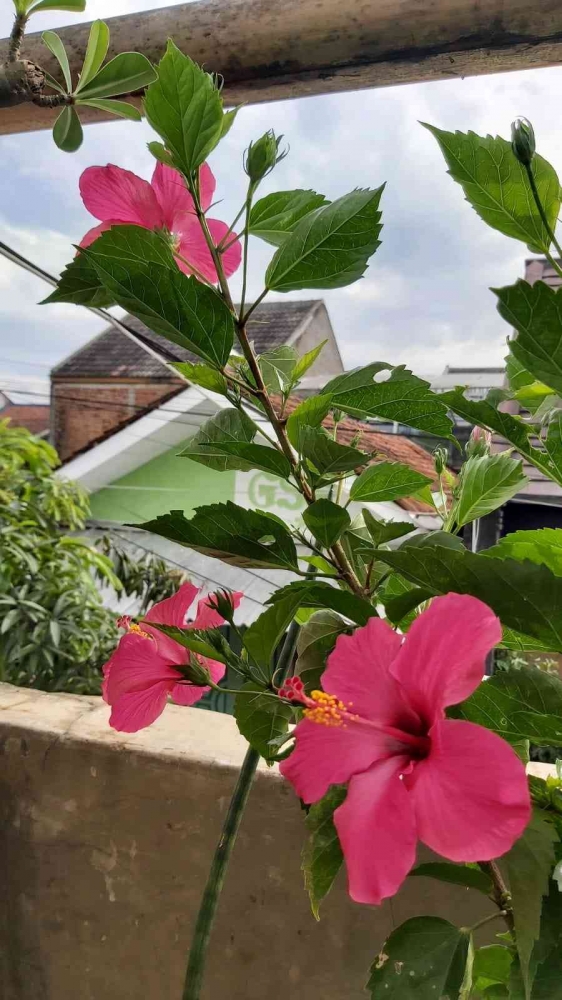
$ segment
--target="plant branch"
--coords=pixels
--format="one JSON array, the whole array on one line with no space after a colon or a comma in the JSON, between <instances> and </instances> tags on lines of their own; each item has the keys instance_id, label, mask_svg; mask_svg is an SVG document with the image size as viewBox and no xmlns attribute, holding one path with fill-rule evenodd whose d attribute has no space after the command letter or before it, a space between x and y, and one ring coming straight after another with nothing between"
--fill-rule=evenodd
<instances>
[{"instance_id":1,"label":"plant branch","mask_svg":"<svg viewBox=\"0 0 562 1000\"><path fill-rule=\"evenodd\" d=\"M514 933L514 920L511 895L505 882L496 861L490 861L488 862L479 862L479 868L490 877L493 885L492 897L498 907L511 933Z\"/></svg>"},{"instance_id":2,"label":"plant branch","mask_svg":"<svg viewBox=\"0 0 562 1000\"><path fill-rule=\"evenodd\" d=\"M242 318L241 316L241 322L244 326L246 324L249 318L255 310L263 300L268 293L269 289L266 288L255 301Z\"/></svg>"},{"instance_id":3,"label":"plant branch","mask_svg":"<svg viewBox=\"0 0 562 1000\"><path fill-rule=\"evenodd\" d=\"M8 55L8 62L17 62L20 58L21 50L21 46L27 23L28 17L26 13L22 12L16 14L10 36Z\"/></svg>"},{"instance_id":4,"label":"plant branch","mask_svg":"<svg viewBox=\"0 0 562 1000\"><path fill-rule=\"evenodd\" d=\"M485 925L489 922L498 918L507 916L507 911L503 910L498 911L500 912L495 912L482 919L467 929L471 933L473 933L480 928Z\"/></svg>"}]
</instances>

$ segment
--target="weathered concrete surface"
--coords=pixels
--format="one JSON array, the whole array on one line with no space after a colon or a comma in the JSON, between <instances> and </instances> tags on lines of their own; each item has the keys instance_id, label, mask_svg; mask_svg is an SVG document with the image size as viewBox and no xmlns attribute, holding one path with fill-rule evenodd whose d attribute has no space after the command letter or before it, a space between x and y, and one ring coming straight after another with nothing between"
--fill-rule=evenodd
<instances>
[{"instance_id":1,"label":"weathered concrete surface","mask_svg":"<svg viewBox=\"0 0 562 1000\"><path fill-rule=\"evenodd\" d=\"M139 735L124 737L108 729L107 710L100 699L47 694L0 685L0 858L2 887L0 925L0 995L3 1000L180 1000L187 947L202 888L244 748L231 718L192 709L168 707L160 721ZM419 878L410 880L396 899L381 908L359 907L348 899L343 878L324 905L321 925L313 921L302 886L299 855L303 837L303 816L291 789L276 773L259 771L226 882L203 1000L361 1000L368 968L392 925L423 911L468 924L491 911L491 905L477 893Z\"/></svg>"}]
</instances>

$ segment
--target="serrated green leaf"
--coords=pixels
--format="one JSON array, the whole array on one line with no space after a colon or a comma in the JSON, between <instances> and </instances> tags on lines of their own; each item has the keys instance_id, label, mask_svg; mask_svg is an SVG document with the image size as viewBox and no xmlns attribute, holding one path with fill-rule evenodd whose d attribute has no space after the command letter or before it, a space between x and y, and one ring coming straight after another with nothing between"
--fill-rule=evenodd
<instances>
[{"instance_id":1,"label":"serrated green leaf","mask_svg":"<svg viewBox=\"0 0 562 1000\"><path fill-rule=\"evenodd\" d=\"M41 304L47 304L57 302L64 302L101 308L106 308L114 304L114 299L105 287L100 281L95 269L88 259L80 252L62 273L58 285L52 293L43 300Z\"/></svg>"},{"instance_id":2,"label":"serrated green leaf","mask_svg":"<svg viewBox=\"0 0 562 1000\"><path fill-rule=\"evenodd\" d=\"M202 364L194 364L190 362L180 362L169 365L173 368L189 382L226 396L228 391L228 383L224 376L217 370L209 366Z\"/></svg>"},{"instance_id":3,"label":"serrated green leaf","mask_svg":"<svg viewBox=\"0 0 562 1000\"><path fill-rule=\"evenodd\" d=\"M517 336L509 340L509 350L523 367L537 380L562 394L562 295L541 280L531 285L520 279L514 285L493 289L498 298L498 310L503 318L517 330Z\"/></svg>"},{"instance_id":4,"label":"serrated green leaf","mask_svg":"<svg viewBox=\"0 0 562 1000\"><path fill-rule=\"evenodd\" d=\"M527 560L536 564L546 565L556 576L562 576L562 528L541 528L539 529L519 530L503 537L496 545L485 551L495 558L512 558L518 561Z\"/></svg>"},{"instance_id":5,"label":"serrated green leaf","mask_svg":"<svg viewBox=\"0 0 562 1000\"><path fill-rule=\"evenodd\" d=\"M63 151L71 153L76 151L81 145L83 140L83 130L75 108L67 105L62 110L57 118L53 127L53 138L57 146Z\"/></svg>"},{"instance_id":6,"label":"serrated green leaf","mask_svg":"<svg viewBox=\"0 0 562 1000\"><path fill-rule=\"evenodd\" d=\"M548 895L550 875L555 861L554 845L559 841L555 830L536 809L530 823L523 835L499 862L500 867L507 877L512 898L515 926L515 935L520 966L527 1000L531 997L529 965L534 943L539 938L543 895Z\"/></svg>"},{"instance_id":7,"label":"serrated green leaf","mask_svg":"<svg viewBox=\"0 0 562 1000\"><path fill-rule=\"evenodd\" d=\"M297 361L291 376L291 386L295 386L303 376L314 364L327 342L327 339L300 357Z\"/></svg>"},{"instance_id":8,"label":"serrated green leaf","mask_svg":"<svg viewBox=\"0 0 562 1000\"><path fill-rule=\"evenodd\" d=\"M123 52L111 59L80 91L81 100L92 99L109 98L141 90L157 79L156 71L148 59L141 52Z\"/></svg>"},{"instance_id":9,"label":"serrated green leaf","mask_svg":"<svg viewBox=\"0 0 562 1000\"><path fill-rule=\"evenodd\" d=\"M411 426L439 436L450 437L452 426L442 394L433 393L427 381L419 378L403 366L393 367L385 363L376 362L336 377L323 388L322 393L332 395L332 405L353 416L377 416ZM380 380L384 371L391 373L384 380Z\"/></svg>"},{"instance_id":10,"label":"serrated green leaf","mask_svg":"<svg viewBox=\"0 0 562 1000\"><path fill-rule=\"evenodd\" d=\"M475 951L473 966L473 976L475 989L479 992L485 991L487 987L497 984L508 985L513 956L509 949L505 946L496 944L481 947Z\"/></svg>"},{"instance_id":11,"label":"serrated green leaf","mask_svg":"<svg viewBox=\"0 0 562 1000\"><path fill-rule=\"evenodd\" d=\"M376 519L368 509L364 508L362 511L365 525L376 547L397 539L412 532L417 527L413 523L398 521L384 521Z\"/></svg>"},{"instance_id":12,"label":"serrated green leaf","mask_svg":"<svg viewBox=\"0 0 562 1000\"><path fill-rule=\"evenodd\" d=\"M289 597L289 595L299 594L299 603L300 607L331 609L360 625L365 625L370 618L377 616L376 609L366 600L348 592L339 589L321 581L315 581L301 580L290 584L275 592L268 600L267 604L274 604Z\"/></svg>"},{"instance_id":13,"label":"serrated green leaf","mask_svg":"<svg viewBox=\"0 0 562 1000\"><path fill-rule=\"evenodd\" d=\"M244 634L244 646L256 661L269 669L272 656L288 627L293 620L300 604L299 593L291 593L265 610L246 630Z\"/></svg>"},{"instance_id":14,"label":"serrated green leaf","mask_svg":"<svg viewBox=\"0 0 562 1000\"><path fill-rule=\"evenodd\" d=\"M367 462L370 456L350 446L341 444L335 441L322 429L304 425L300 427L299 434L300 454L306 459L309 466L317 475L324 479L337 476L342 473L351 471Z\"/></svg>"},{"instance_id":15,"label":"serrated green leaf","mask_svg":"<svg viewBox=\"0 0 562 1000\"><path fill-rule=\"evenodd\" d=\"M523 667L519 669L498 672L482 683L466 701L450 710L449 715L482 725L512 742L523 739L528 739L539 745L562 745L562 680L557 676L551 675L534 667Z\"/></svg>"},{"instance_id":16,"label":"serrated green leaf","mask_svg":"<svg viewBox=\"0 0 562 1000\"><path fill-rule=\"evenodd\" d=\"M244 105L242 104L228 111L223 114L220 137L221 139L226 136L232 127L239 112Z\"/></svg>"},{"instance_id":17,"label":"serrated green leaf","mask_svg":"<svg viewBox=\"0 0 562 1000\"><path fill-rule=\"evenodd\" d=\"M425 124L438 141L453 179L462 186L466 199L485 222L493 228L528 245L533 252L544 253L549 251L550 238L534 201L525 168L514 155L509 142L499 137L481 137L472 132L447 132ZM555 229L560 209L560 184L554 168L538 154L533 157L531 169L551 230Z\"/></svg>"},{"instance_id":18,"label":"serrated green leaf","mask_svg":"<svg viewBox=\"0 0 562 1000\"><path fill-rule=\"evenodd\" d=\"M304 874L305 888L309 895L312 912L316 920L320 920L319 909L320 904L329 892L343 864L343 855L333 818L334 812L345 800L347 789L343 786L336 785L331 787L324 797L311 807L306 818L306 824L309 835L303 847L301 868Z\"/></svg>"},{"instance_id":19,"label":"serrated green leaf","mask_svg":"<svg viewBox=\"0 0 562 1000\"><path fill-rule=\"evenodd\" d=\"M506 378L511 390L515 391L523 388L533 383L533 377L519 362L513 354L508 353L504 360L506 365Z\"/></svg>"},{"instance_id":20,"label":"serrated green leaf","mask_svg":"<svg viewBox=\"0 0 562 1000\"><path fill-rule=\"evenodd\" d=\"M332 652L338 636L348 631L349 627L343 619L335 612L328 610L320 610L313 613L307 622L301 627L297 641L297 656L296 673L301 677L307 693L320 687L322 674L325 670L327 657Z\"/></svg>"},{"instance_id":21,"label":"serrated green leaf","mask_svg":"<svg viewBox=\"0 0 562 1000\"><path fill-rule=\"evenodd\" d=\"M328 203L325 197L311 190L300 190L276 192L261 199L252 206L249 229L250 233L275 246L281 246L302 219L312 211Z\"/></svg>"},{"instance_id":22,"label":"serrated green leaf","mask_svg":"<svg viewBox=\"0 0 562 1000\"><path fill-rule=\"evenodd\" d=\"M269 760L276 754L276 748L271 745L271 741L287 732L289 722L292 717L292 709L279 699L265 695L262 688L251 682L247 682L242 686L241 691L235 698L234 715L240 733L261 756Z\"/></svg>"},{"instance_id":23,"label":"serrated green leaf","mask_svg":"<svg viewBox=\"0 0 562 1000\"><path fill-rule=\"evenodd\" d=\"M260 470L288 481L292 473L291 466L285 455L270 447L247 442L227 443L222 442L199 447L199 460L204 464L211 464L207 461L203 461L204 452L214 462L214 455L219 456L227 462L227 468L233 468L232 462L243 471Z\"/></svg>"},{"instance_id":24,"label":"serrated green leaf","mask_svg":"<svg viewBox=\"0 0 562 1000\"><path fill-rule=\"evenodd\" d=\"M68 93L72 93L72 80L68 57L63 43L59 36L53 31L49 30L42 33L42 41L49 49L57 61L62 71Z\"/></svg>"},{"instance_id":25,"label":"serrated green leaf","mask_svg":"<svg viewBox=\"0 0 562 1000\"><path fill-rule=\"evenodd\" d=\"M459 528L494 511L509 501L528 484L529 480L524 474L521 460L513 458L507 452L494 455L470 458L463 465L460 478L458 496L452 513Z\"/></svg>"},{"instance_id":26,"label":"serrated green leaf","mask_svg":"<svg viewBox=\"0 0 562 1000\"><path fill-rule=\"evenodd\" d=\"M544 566L516 562L512 559L497 559L482 553L472 553L467 550L446 547L432 537L424 546L407 541L396 551L378 550L377 555L380 560L393 568L417 586L427 590L434 595L452 592L471 594L490 606L506 626L525 635L534 637L554 651L562 651L562 579L555 576Z\"/></svg>"},{"instance_id":27,"label":"serrated green leaf","mask_svg":"<svg viewBox=\"0 0 562 1000\"><path fill-rule=\"evenodd\" d=\"M288 439L295 449L300 453L301 449L301 437L302 429L308 427L320 427L331 408L331 397L326 395L312 396L298 405L288 418L286 427Z\"/></svg>"},{"instance_id":28,"label":"serrated green leaf","mask_svg":"<svg viewBox=\"0 0 562 1000\"><path fill-rule=\"evenodd\" d=\"M308 507L303 513L303 519L307 527L324 548L330 548L338 539L342 533L351 523L350 516L344 508L325 498L320 498Z\"/></svg>"},{"instance_id":29,"label":"serrated green leaf","mask_svg":"<svg viewBox=\"0 0 562 1000\"><path fill-rule=\"evenodd\" d=\"M91 26L86 52L78 85L76 89L76 95L94 78L100 69L106 57L109 44L110 33L107 24L101 20L95 20Z\"/></svg>"},{"instance_id":30,"label":"serrated green leaf","mask_svg":"<svg viewBox=\"0 0 562 1000\"><path fill-rule=\"evenodd\" d=\"M85 106L116 115L118 117L135 121L141 121L142 117L138 109L131 104L126 102L110 99L106 100L100 99L83 99L81 98L76 101L76 106Z\"/></svg>"},{"instance_id":31,"label":"serrated green leaf","mask_svg":"<svg viewBox=\"0 0 562 1000\"><path fill-rule=\"evenodd\" d=\"M88 258L101 280L116 302L143 322L151 329L199 356L210 364L220 368L228 361L234 339L234 320L228 308L214 289L201 283L194 277L183 274L176 265L170 246L159 234L137 226L114 226L82 252Z\"/></svg>"},{"instance_id":32,"label":"serrated green leaf","mask_svg":"<svg viewBox=\"0 0 562 1000\"><path fill-rule=\"evenodd\" d=\"M292 376L297 360L296 350L288 345L281 345L269 351L265 352L259 356L258 362L265 385L270 392L277 393L283 392L292 384Z\"/></svg>"},{"instance_id":33,"label":"serrated green leaf","mask_svg":"<svg viewBox=\"0 0 562 1000\"><path fill-rule=\"evenodd\" d=\"M266 272L265 284L268 289L285 292L307 288L337 288L350 284L362 276L367 266L367 261L380 244L378 237L381 230L379 204L383 186L375 190L357 190L306 215L297 225L275 254Z\"/></svg>"},{"instance_id":34,"label":"serrated green leaf","mask_svg":"<svg viewBox=\"0 0 562 1000\"><path fill-rule=\"evenodd\" d=\"M562 895L556 882L551 878L549 886L549 894L544 897L541 918L540 937L534 947L530 965L530 972L533 977L532 992L532 1000L554 1000L559 991L562 980Z\"/></svg>"},{"instance_id":35,"label":"serrated green leaf","mask_svg":"<svg viewBox=\"0 0 562 1000\"><path fill-rule=\"evenodd\" d=\"M470 938L466 932L440 918L427 916L412 918L393 931L384 944L380 954L373 964L369 981L366 988L373 1000L379 1000L384 996L386 1000L442 1000L448 997L454 1000L458 997L462 986L468 957Z\"/></svg>"},{"instance_id":36,"label":"serrated green leaf","mask_svg":"<svg viewBox=\"0 0 562 1000\"><path fill-rule=\"evenodd\" d=\"M245 567L273 567L298 571L298 561L294 543L288 530L277 518L258 510L248 510L230 502L197 507L192 519L187 519L181 511L172 511L155 519L135 526L232 564Z\"/></svg>"},{"instance_id":37,"label":"serrated green leaf","mask_svg":"<svg viewBox=\"0 0 562 1000\"><path fill-rule=\"evenodd\" d=\"M217 471L225 471L231 469L247 469L247 464L238 460L233 456L224 455L209 452L208 446L218 444L252 442L256 432L253 422L243 411L233 408L227 408L218 412L203 424L179 454L179 457L187 457Z\"/></svg>"},{"instance_id":38,"label":"serrated green leaf","mask_svg":"<svg viewBox=\"0 0 562 1000\"><path fill-rule=\"evenodd\" d=\"M169 39L166 53L158 65L158 80L150 86L145 97L145 110L148 121L160 136L173 157L176 168L189 176L204 162L221 138L223 126L223 112L221 96L213 78L179 50L173 42Z\"/></svg>"},{"instance_id":39,"label":"serrated green leaf","mask_svg":"<svg viewBox=\"0 0 562 1000\"><path fill-rule=\"evenodd\" d=\"M475 889L487 895L492 891L493 886L489 876L477 868L464 864L456 864L445 862L431 862L419 864L409 872L409 876L424 876L448 883Z\"/></svg>"},{"instance_id":40,"label":"serrated green leaf","mask_svg":"<svg viewBox=\"0 0 562 1000\"><path fill-rule=\"evenodd\" d=\"M75 13L79 13L84 11L86 7L86 0L39 0L39 2L25 7L29 15L42 11L48 11L52 10L63 11L67 11Z\"/></svg>"},{"instance_id":41,"label":"serrated green leaf","mask_svg":"<svg viewBox=\"0 0 562 1000\"><path fill-rule=\"evenodd\" d=\"M147 147L156 160L168 166L174 168L174 162L172 157L163 144L157 141L152 141L147 143Z\"/></svg>"},{"instance_id":42,"label":"serrated green leaf","mask_svg":"<svg viewBox=\"0 0 562 1000\"><path fill-rule=\"evenodd\" d=\"M360 502L377 502L390 501L403 497L410 496L426 485L430 485L433 480L402 463L384 461L368 466L354 482L350 491L350 499Z\"/></svg>"}]
</instances>

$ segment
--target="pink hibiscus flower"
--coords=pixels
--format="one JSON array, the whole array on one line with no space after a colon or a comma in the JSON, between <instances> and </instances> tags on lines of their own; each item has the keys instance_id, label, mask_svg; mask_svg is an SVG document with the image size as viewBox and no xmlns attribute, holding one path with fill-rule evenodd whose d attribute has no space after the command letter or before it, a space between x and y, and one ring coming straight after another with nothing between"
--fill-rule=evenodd
<instances>
[{"instance_id":1,"label":"pink hibiscus flower","mask_svg":"<svg viewBox=\"0 0 562 1000\"><path fill-rule=\"evenodd\" d=\"M194 654L150 625L150 622L185 627L187 613L199 591L191 583L185 582L173 597L155 604L145 617L141 625L133 624L127 615L117 623L128 630L104 668L103 697L111 707L110 725L118 731L135 732L153 723L163 711L169 696L178 705L190 706L199 701L210 688L189 683L181 669ZM198 601L196 617L187 627L202 629L217 627L225 621L211 606L208 598ZM225 664L197 655L197 660L207 668L214 683L218 683L225 673ZM243 595L236 592L231 595L234 607L238 606Z\"/></svg>"},{"instance_id":2,"label":"pink hibiscus flower","mask_svg":"<svg viewBox=\"0 0 562 1000\"><path fill-rule=\"evenodd\" d=\"M85 208L102 223L90 230L79 245L86 248L113 225L133 224L144 228L169 234L175 252L189 262L176 258L179 268L188 274L198 272L214 284L217 280L217 273L200 224L194 211L194 203L179 172L159 162L150 183L131 172L114 165L88 167L80 177L80 190ZM241 261L241 245L235 233L230 233L227 242L231 244L221 256L225 273L228 277L237 270ZM211 204L216 184L213 173L206 163L200 169L200 194L203 211L207 211ZM228 233L228 226L221 221L210 218L206 221L216 247Z\"/></svg>"},{"instance_id":3,"label":"pink hibiscus flower","mask_svg":"<svg viewBox=\"0 0 562 1000\"><path fill-rule=\"evenodd\" d=\"M524 830L530 818L530 800L524 766L508 743L490 731L470 722L445 719L444 708L464 701L483 680L485 656L501 639L500 622L487 606L473 597L451 594L437 599L414 621L405 640L377 617L351 635L339 637L322 678L324 690L307 697L298 678L287 682L281 693L305 704L305 719L295 728L296 748L280 769L306 803L318 802L333 784L349 783L346 799L333 815L346 862L351 897L358 902L377 904L397 891L415 861L417 839L442 856L457 862L485 861L504 854Z\"/></svg>"}]
</instances>

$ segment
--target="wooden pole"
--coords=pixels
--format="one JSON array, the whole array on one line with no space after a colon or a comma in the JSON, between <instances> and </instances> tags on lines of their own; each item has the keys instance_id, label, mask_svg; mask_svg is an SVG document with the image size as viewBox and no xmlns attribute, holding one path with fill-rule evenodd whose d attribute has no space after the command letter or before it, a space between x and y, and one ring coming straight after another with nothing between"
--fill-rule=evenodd
<instances>
[{"instance_id":1,"label":"wooden pole","mask_svg":"<svg viewBox=\"0 0 562 1000\"><path fill-rule=\"evenodd\" d=\"M562 0L282 0L201 0L193 3L107 19L111 30L111 53L136 49L156 62L163 53L167 37L173 37L180 48L211 71L219 72L225 77L225 96L230 103L253 103L304 96L553 65L562 61ZM0 132L5 134L50 127L53 115L29 103L0 112ZM63 28L60 32L69 53L72 71L76 75L82 62L90 25L82 24ZM36 33L25 37L23 51L26 56L56 76L59 69ZM7 40L0 42L0 60L6 56ZM102 113L93 113L91 120L104 120Z\"/></svg>"}]
</instances>

